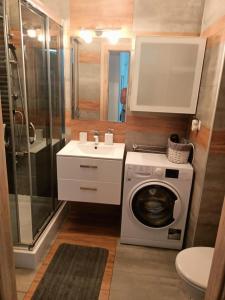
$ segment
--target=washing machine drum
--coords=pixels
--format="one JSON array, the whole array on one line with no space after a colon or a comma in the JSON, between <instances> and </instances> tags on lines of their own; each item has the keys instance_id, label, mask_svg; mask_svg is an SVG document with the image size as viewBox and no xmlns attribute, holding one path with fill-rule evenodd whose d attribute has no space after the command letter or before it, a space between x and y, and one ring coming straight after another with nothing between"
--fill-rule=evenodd
<instances>
[{"instance_id":1,"label":"washing machine drum","mask_svg":"<svg viewBox=\"0 0 225 300\"><path fill-rule=\"evenodd\" d=\"M136 219L143 224L149 227L155 228L159 228L167 226L174 222L174 216L173 218L174 212L175 202L178 198L175 192L168 187L158 184L152 184L154 185L149 184L149 185L143 187L137 190L134 194L132 198L132 204L131 202L132 211Z\"/></svg>"}]
</instances>

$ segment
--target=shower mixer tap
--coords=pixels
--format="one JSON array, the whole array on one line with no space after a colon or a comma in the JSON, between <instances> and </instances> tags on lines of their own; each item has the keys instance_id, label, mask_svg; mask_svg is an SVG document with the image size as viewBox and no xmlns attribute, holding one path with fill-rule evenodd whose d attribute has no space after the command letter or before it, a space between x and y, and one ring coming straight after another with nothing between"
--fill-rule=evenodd
<instances>
[{"instance_id":1,"label":"shower mixer tap","mask_svg":"<svg viewBox=\"0 0 225 300\"><path fill-rule=\"evenodd\" d=\"M15 93L13 93L12 97L15 102L19 97L19 95Z\"/></svg>"}]
</instances>

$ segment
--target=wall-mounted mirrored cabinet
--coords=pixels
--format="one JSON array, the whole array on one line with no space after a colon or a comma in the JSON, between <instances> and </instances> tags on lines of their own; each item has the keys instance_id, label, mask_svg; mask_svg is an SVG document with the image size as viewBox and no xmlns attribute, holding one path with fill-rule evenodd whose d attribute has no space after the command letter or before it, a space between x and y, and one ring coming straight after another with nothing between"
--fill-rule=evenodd
<instances>
[{"instance_id":1,"label":"wall-mounted mirrored cabinet","mask_svg":"<svg viewBox=\"0 0 225 300\"><path fill-rule=\"evenodd\" d=\"M135 44L134 64L133 68L130 107L131 111L142 111L157 112L194 114L196 110L200 82L205 48L205 39L199 38L188 38L178 37L174 38L160 37L137 37Z\"/></svg>"},{"instance_id":2,"label":"wall-mounted mirrored cabinet","mask_svg":"<svg viewBox=\"0 0 225 300\"><path fill-rule=\"evenodd\" d=\"M99 37L94 38L89 44L79 37L71 37L71 92L72 118L83 120L106 120L116 122L125 122L127 99L127 92L129 79L130 59L131 39L127 39L121 38L116 45L112 45L103 38Z\"/></svg>"}]
</instances>

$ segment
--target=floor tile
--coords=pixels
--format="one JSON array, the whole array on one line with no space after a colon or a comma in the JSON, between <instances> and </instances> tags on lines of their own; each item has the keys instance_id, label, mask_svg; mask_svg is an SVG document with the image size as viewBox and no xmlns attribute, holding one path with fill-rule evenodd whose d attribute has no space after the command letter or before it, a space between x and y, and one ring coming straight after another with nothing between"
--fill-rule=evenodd
<instances>
[{"instance_id":1,"label":"floor tile","mask_svg":"<svg viewBox=\"0 0 225 300\"><path fill-rule=\"evenodd\" d=\"M25 296L25 293L19 292L17 292L17 300L23 300Z\"/></svg>"},{"instance_id":2,"label":"floor tile","mask_svg":"<svg viewBox=\"0 0 225 300\"><path fill-rule=\"evenodd\" d=\"M17 291L20 292L27 292L35 276L36 272L35 270L24 269L20 268L16 268L16 279Z\"/></svg>"},{"instance_id":3,"label":"floor tile","mask_svg":"<svg viewBox=\"0 0 225 300\"><path fill-rule=\"evenodd\" d=\"M156 248L144 247L129 245L118 244L116 255L116 259L115 268L119 268L120 271L126 271L129 269L130 272L145 274L161 275L166 276L173 277L177 278L175 267L175 259L178 252L174 250Z\"/></svg>"},{"instance_id":4,"label":"floor tile","mask_svg":"<svg viewBox=\"0 0 225 300\"><path fill-rule=\"evenodd\" d=\"M161 249L118 244L115 262L114 266L112 282L110 292L110 300L118 300L122 299L137 300L185 300L187 299L182 290L180 285L180 281L176 273L175 266L174 264L177 251L165 249Z\"/></svg>"}]
</instances>

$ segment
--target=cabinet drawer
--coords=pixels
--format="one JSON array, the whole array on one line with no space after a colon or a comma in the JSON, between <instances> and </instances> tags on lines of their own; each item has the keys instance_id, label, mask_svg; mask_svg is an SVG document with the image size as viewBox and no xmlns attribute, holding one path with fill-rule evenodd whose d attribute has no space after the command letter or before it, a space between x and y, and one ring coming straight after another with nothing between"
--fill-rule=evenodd
<instances>
[{"instance_id":1,"label":"cabinet drawer","mask_svg":"<svg viewBox=\"0 0 225 300\"><path fill-rule=\"evenodd\" d=\"M57 173L58 179L71 179L93 181L99 181L106 182L121 183L122 175L122 161L98 159L82 158L68 157L62 156L57 156Z\"/></svg>"},{"instance_id":2,"label":"cabinet drawer","mask_svg":"<svg viewBox=\"0 0 225 300\"><path fill-rule=\"evenodd\" d=\"M59 200L73 201L82 202L97 203L116 204L120 205L121 191L121 183L110 183L110 182L102 184L101 182L87 181L81 181L62 179L58 179L58 196Z\"/></svg>"}]
</instances>

